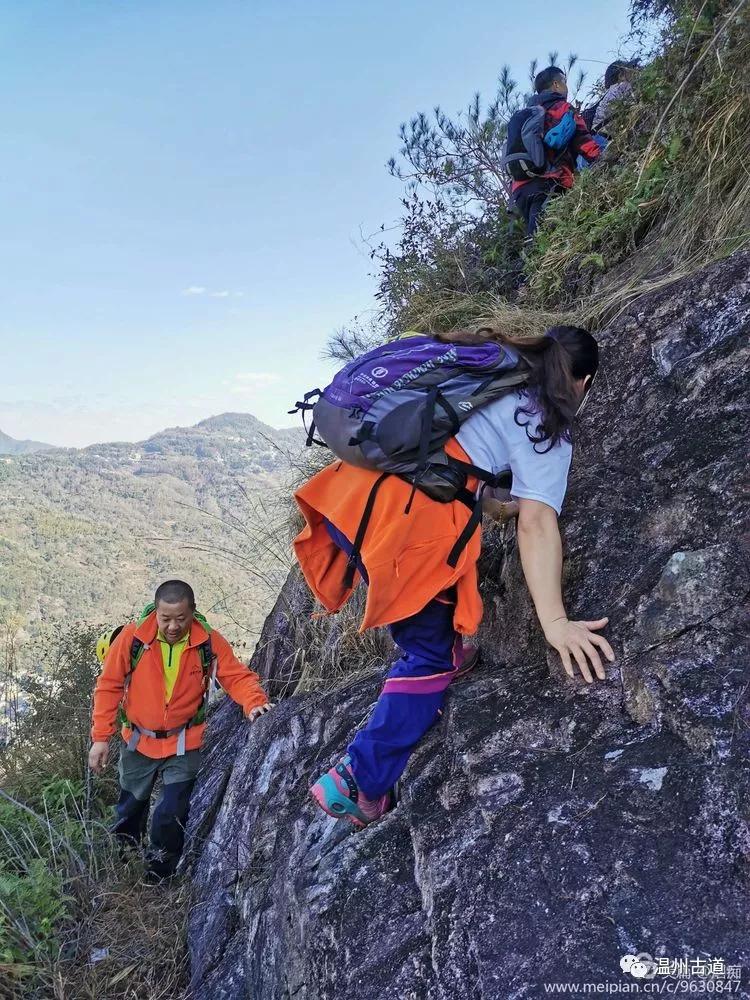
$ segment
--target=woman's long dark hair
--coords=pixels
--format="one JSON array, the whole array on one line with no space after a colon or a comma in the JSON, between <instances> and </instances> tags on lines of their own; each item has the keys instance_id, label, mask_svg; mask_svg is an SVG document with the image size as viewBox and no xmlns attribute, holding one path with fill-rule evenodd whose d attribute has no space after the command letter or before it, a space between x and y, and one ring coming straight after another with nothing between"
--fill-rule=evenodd
<instances>
[{"instance_id":1,"label":"woman's long dark hair","mask_svg":"<svg viewBox=\"0 0 750 1000\"><path fill-rule=\"evenodd\" d=\"M494 341L509 347L520 355L530 366L529 384L525 392L528 401L516 408L515 417L517 424L526 427L527 436L536 445L549 441L548 451L561 440L572 441L573 419L580 403L580 395L574 381L589 375L593 378L598 368L598 344L587 330L572 326L555 326L539 337L512 337L505 334L495 325L485 325L475 331L463 330L434 334L440 341L467 345ZM533 432L530 426L532 417L540 418Z\"/></svg>"}]
</instances>

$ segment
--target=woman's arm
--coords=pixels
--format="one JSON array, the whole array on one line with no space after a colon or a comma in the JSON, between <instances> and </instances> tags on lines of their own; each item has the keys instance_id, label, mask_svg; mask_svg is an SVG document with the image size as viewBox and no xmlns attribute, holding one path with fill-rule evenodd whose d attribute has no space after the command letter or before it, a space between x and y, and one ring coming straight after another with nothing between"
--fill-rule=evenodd
<instances>
[{"instance_id":1,"label":"woman's arm","mask_svg":"<svg viewBox=\"0 0 750 1000\"><path fill-rule=\"evenodd\" d=\"M559 653L568 676L574 677L572 658L576 660L582 674L588 683L594 682L589 666L589 660L599 679L605 679L605 672L597 647L601 649L609 662L614 661L614 654L608 642L593 630L604 628L609 618L592 621L569 621L564 606L561 587L562 563L562 547L555 509L540 501L518 498L519 510L517 536L523 571L545 638Z\"/></svg>"}]
</instances>

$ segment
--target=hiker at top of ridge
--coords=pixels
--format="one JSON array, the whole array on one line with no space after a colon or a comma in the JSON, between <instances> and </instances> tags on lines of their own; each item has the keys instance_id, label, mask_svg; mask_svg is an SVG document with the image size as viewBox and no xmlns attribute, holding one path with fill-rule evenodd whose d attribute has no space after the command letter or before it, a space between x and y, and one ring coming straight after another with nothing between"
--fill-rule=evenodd
<instances>
[{"instance_id":1,"label":"hiker at top of ridge","mask_svg":"<svg viewBox=\"0 0 750 1000\"><path fill-rule=\"evenodd\" d=\"M592 118L592 133L609 138L605 128L612 117L617 102L630 99L633 95L633 87L630 79L638 64L634 61L628 62L619 61L609 65L606 70L604 79L605 93L595 106Z\"/></svg>"},{"instance_id":2,"label":"hiker at top of ridge","mask_svg":"<svg viewBox=\"0 0 750 1000\"><path fill-rule=\"evenodd\" d=\"M509 121L503 164L512 178L511 193L512 204L524 220L529 237L535 232L541 215L550 199L574 185L576 157L580 155L591 163L599 157L601 149L591 135L582 117L567 100L568 92L566 74L559 67L549 66L535 76L535 93L529 101L527 107L514 113Z\"/></svg>"},{"instance_id":3,"label":"hiker at top of ridge","mask_svg":"<svg viewBox=\"0 0 750 1000\"><path fill-rule=\"evenodd\" d=\"M637 60L627 62L621 60L607 66L604 78L605 91L601 98L580 113L594 140L603 152L612 138L609 129L619 103L633 98L633 87L630 81L633 72L639 68ZM580 171L590 164L580 155L577 160L577 166Z\"/></svg>"},{"instance_id":4,"label":"hiker at top of ridge","mask_svg":"<svg viewBox=\"0 0 750 1000\"><path fill-rule=\"evenodd\" d=\"M568 676L574 677L574 661L587 683L606 678L602 658L615 659L609 643L596 633L608 620L569 621L561 592L562 553L557 519L564 499L572 450L572 426L599 366L596 339L578 327L559 326L536 338L518 340L505 337L494 328L397 339L349 363L312 405L310 392L298 408L314 411L310 437L319 432L338 457L294 493L306 523L293 544L307 584L329 613L340 610L360 582L367 584L367 600L360 630L387 625L400 652L367 724L355 736L342 759L312 786L312 795L325 811L363 827L390 808L393 788L415 746L439 716L448 685L467 668L462 637L476 632L483 614L476 569L480 551L482 482L497 486L508 471L512 474L511 494L518 505L518 542L524 574L546 641L558 651Z\"/></svg>"},{"instance_id":5,"label":"hiker at top of ridge","mask_svg":"<svg viewBox=\"0 0 750 1000\"><path fill-rule=\"evenodd\" d=\"M152 790L159 774L162 778L164 791L153 812L146 870L152 879L172 876L181 855L190 794L201 762L206 710L212 677L216 679L234 701L238 702L251 722L271 707L257 675L235 657L228 641L197 612L192 588L182 580L169 580L157 587L153 604L147 606L138 621L119 627L99 639L96 652L103 666L94 691L90 769L100 773L106 765L110 739L120 721L123 740L119 763L120 794L113 831L122 841L140 843L145 832Z\"/></svg>"}]
</instances>

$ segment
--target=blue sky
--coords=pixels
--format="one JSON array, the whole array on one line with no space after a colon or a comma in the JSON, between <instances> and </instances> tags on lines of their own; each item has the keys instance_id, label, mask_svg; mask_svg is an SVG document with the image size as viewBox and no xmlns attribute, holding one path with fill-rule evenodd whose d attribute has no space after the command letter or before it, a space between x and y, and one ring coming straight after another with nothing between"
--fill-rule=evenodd
<instances>
[{"instance_id":1,"label":"blue sky","mask_svg":"<svg viewBox=\"0 0 750 1000\"><path fill-rule=\"evenodd\" d=\"M136 440L167 426L189 424L225 410L247 410L276 427L291 423L285 412L300 392L326 381L332 367L320 358L327 336L356 316L367 317L374 308L372 266L361 237L398 218L401 187L384 166L397 149L399 123L438 103L451 114L465 107L475 90L490 98L503 62L525 83L528 61L552 50L577 52L592 80L616 54L627 29L627 2L585 0L537 5L533 18L525 5L498 0L456 4L443 0L364 3L245 0L13 0L0 6L2 117L0 260L0 340L3 362L0 429L12 435L77 446L104 440Z\"/></svg>"}]
</instances>

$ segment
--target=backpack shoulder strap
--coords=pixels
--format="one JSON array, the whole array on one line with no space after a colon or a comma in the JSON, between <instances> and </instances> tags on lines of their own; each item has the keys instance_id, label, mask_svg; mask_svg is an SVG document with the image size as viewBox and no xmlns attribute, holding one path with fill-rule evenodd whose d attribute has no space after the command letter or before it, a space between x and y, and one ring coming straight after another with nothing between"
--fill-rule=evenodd
<instances>
[{"instance_id":1,"label":"backpack shoulder strap","mask_svg":"<svg viewBox=\"0 0 750 1000\"><path fill-rule=\"evenodd\" d=\"M134 635L131 642L129 668L124 678L122 699L118 708L118 719L120 723L130 727L131 725L127 717L124 707L128 692L132 676L147 647L143 642Z\"/></svg>"},{"instance_id":2,"label":"backpack shoulder strap","mask_svg":"<svg viewBox=\"0 0 750 1000\"><path fill-rule=\"evenodd\" d=\"M210 633L208 637L198 648L201 660L203 691L203 697L197 710L189 725L199 724L205 721L213 684L216 680L214 669L216 659L213 653ZM205 625L205 620L201 615L200 622Z\"/></svg>"},{"instance_id":3,"label":"backpack shoulder strap","mask_svg":"<svg viewBox=\"0 0 750 1000\"><path fill-rule=\"evenodd\" d=\"M134 671L147 647L143 642L134 635L131 641L130 668L126 677L126 684L129 680L130 675ZM144 608L136 621L137 628L154 612L156 606L152 603L148 603Z\"/></svg>"},{"instance_id":4,"label":"backpack shoulder strap","mask_svg":"<svg viewBox=\"0 0 750 1000\"><path fill-rule=\"evenodd\" d=\"M196 610L194 613L194 619L203 627L207 634L207 638L198 647L203 673L204 679L209 675L212 669L214 658L211 636L212 629L204 615Z\"/></svg>"},{"instance_id":5,"label":"backpack shoulder strap","mask_svg":"<svg viewBox=\"0 0 750 1000\"><path fill-rule=\"evenodd\" d=\"M201 663L204 677L211 672L214 658L211 639L210 635L198 648L201 659Z\"/></svg>"},{"instance_id":6,"label":"backpack shoulder strap","mask_svg":"<svg viewBox=\"0 0 750 1000\"><path fill-rule=\"evenodd\" d=\"M586 125L589 132L592 132L593 128L593 121L599 106L601 102L601 98L593 104L584 109L581 113L581 117Z\"/></svg>"},{"instance_id":7,"label":"backpack shoulder strap","mask_svg":"<svg viewBox=\"0 0 750 1000\"><path fill-rule=\"evenodd\" d=\"M134 672L147 647L141 640L134 636L131 643L130 662L130 667L126 678L129 679L130 675Z\"/></svg>"}]
</instances>

